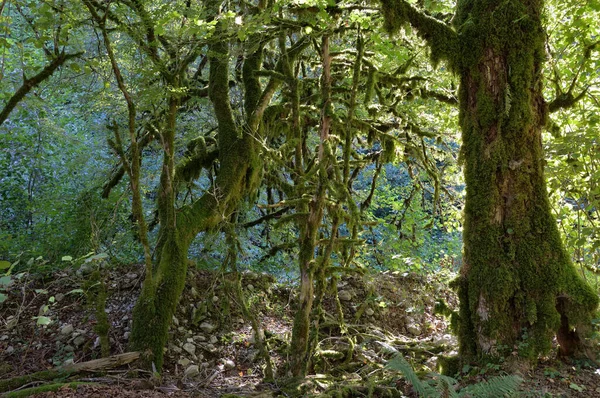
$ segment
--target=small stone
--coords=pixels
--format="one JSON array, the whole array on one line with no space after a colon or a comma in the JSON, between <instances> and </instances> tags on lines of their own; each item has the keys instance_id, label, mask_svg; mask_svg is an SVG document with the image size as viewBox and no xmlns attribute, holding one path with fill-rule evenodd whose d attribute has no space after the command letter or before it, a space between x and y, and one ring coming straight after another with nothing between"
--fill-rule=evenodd
<instances>
[{"instance_id":1,"label":"small stone","mask_svg":"<svg viewBox=\"0 0 600 398\"><path fill-rule=\"evenodd\" d=\"M406 327L406 328L408 332L409 333L414 336L417 336L421 334L421 326L418 324L411 324Z\"/></svg>"},{"instance_id":2,"label":"small stone","mask_svg":"<svg viewBox=\"0 0 600 398\"><path fill-rule=\"evenodd\" d=\"M173 315L172 321L175 326L179 326L179 320L174 316Z\"/></svg>"},{"instance_id":3,"label":"small stone","mask_svg":"<svg viewBox=\"0 0 600 398\"><path fill-rule=\"evenodd\" d=\"M191 362L189 359L185 358L181 358L177 363L183 367L187 367Z\"/></svg>"},{"instance_id":4,"label":"small stone","mask_svg":"<svg viewBox=\"0 0 600 398\"><path fill-rule=\"evenodd\" d=\"M135 273L127 273L125 277L128 279L133 280L137 279L138 277L139 276Z\"/></svg>"},{"instance_id":5,"label":"small stone","mask_svg":"<svg viewBox=\"0 0 600 398\"><path fill-rule=\"evenodd\" d=\"M69 335L74 332L74 328L71 324L67 324L61 328L61 334L64 335Z\"/></svg>"},{"instance_id":6,"label":"small stone","mask_svg":"<svg viewBox=\"0 0 600 398\"><path fill-rule=\"evenodd\" d=\"M365 314L368 316L373 316L375 312L373 309L369 308L368 307L365 311Z\"/></svg>"},{"instance_id":7,"label":"small stone","mask_svg":"<svg viewBox=\"0 0 600 398\"><path fill-rule=\"evenodd\" d=\"M190 291L191 295L195 298L199 296L198 292L195 287L192 287Z\"/></svg>"},{"instance_id":8,"label":"small stone","mask_svg":"<svg viewBox=\"0 0 600 398\"><path fill-rule=\"evenodd\" d=\"M127 331L128 332L125 332L123 336L125 340L129 340L129 339L131 332Z\"/></svg>"},{"instance_id":9,"label":"small stone","mask_svg":"<svg viewBox=\"0 0 600 398\"><path fill-rule=\"evenodd\" d=\"M245 322L243 318L239 318L235 321L239 324L244 324Z\"/></svg>"},{"instance_id":10,"label":"small stone","mask_svg":"<svg viewBox=\"0 0 600 398\"><path fill-rule=\"evenodd\" d=\"M8 346L5 350L5 354L9 355L13 353L15 350L13 346Z\"/></svg>"},{"instance_id":11,"label":"small stone","mask_svg":"<svg viewBox=\"0 0 600 398\"><path fill-rule=\"evenodd\" d=\"M127 322L129 319L130 318L126 315L122 317L121 321L123 322Z\"/></svg>"},{"instance_id":12,"label":"small stone","mask_svg":"<svg viewBox=\"0 0 600 398\"><path fill-rule=\"evenodd\" d=\"M248 284L247 286L248 290L252 291L254 290L254 286L252 284Z\"/></svg>"},{"instance_id":13,"label":"small stone","mask_svg":"<svg viewBox=\"0 0 600 398\"><path fill-rule=\"evenodd\" d=\"M55 297L55 301L57 302L61 302L65 297L65 295L61 293L57 293L54 297Z\"/></svg>"},{"instance_id":14,"label":"small stone","mask_svg":"<svg viewBox=\"0 0 600 398\"><path fill-rule=\"evenodd\" d=\"M213 296L212 298L212 302L215 303L217 303L219 301L219 297L217 296Z\"/></svg>"},{"instance_id":15,"label":"small stone","mask_svg":"<svg viewBox=\"0 0 600 398\"><path fill-rule=\"evenodd\" d=\"M170 344L168 347L169 350L174 352L178 354L181 354L183 352L182 348L175 345Z\"/></svg>"},{"instance_id":16,"label":"small stone","mask_svg":"<svg viewBox=\"0 0 600 398\"><path fill-rule=\"evenodd\" d=\"M215 328L215 326L207 322L204 322L200 324L199 328L204 332L208 334L212 332Z\"/></svg>"},{"instance_id":17,"label":"small stone","mask_svg":"<svg viewBox=\"0 0 600 398\"><path fill-rule=\"evenodd\" d=\"M86 340L85 336L81 335L79 335L73 340L73 344L78 347L84 344Z\"/></svg>"},{"instance_id":18,"label":"small stone","mask_svg":"<svg viewBox=\"0 0 600 398\"><path fill-rule=\"evenodd\" d=\"M194 341L194 339L192 338L188 338L185 340L189 343L193 343Z\"/></svg>"},{"instance_id":19,"label":"small stone","mask_svg":"<svg viewBox=\"0 0 600 398\"><path fill-rule=\"evenodd\" d=\"M340 300L344 301L348 301L352 300L352 294L351 292L346 290L343 290L338 292L338 296Z\"/></svg>"},{"instance_id":20,"label":"small stone","mask_svg":"<svg viewBox=\"0 0 600 398\"><path fill-rule=\"evenodd\" d=\"M184 377L187 378L192 378L200 374L198 365L189 365L184 372Z\"/></svg>"},{"instance_id":21,"label":"small stone","mask_svg":"<svg viewBox=\"0 0 600 398\"><path fill-rule=\"evenodd\" d=\"M195 337L194 335L194 340L197 341L203 342L207 340L207 338L205 336L201 335L196 335Z\"/></svg>"},{"instance_id":22,"label":"small stone","mask_svg":"<svg viewBox=\"0 0 600 398\"><path fill-rule=\"evenodd\" d=\"M229 359L225 360L223 362L225 369L234 369L235 367L235 362Z\"/></svg>"},{"instance_id":23,"label":"small stone","mask_svg":"<svg viewBox=\"0 0 600 398\"><path fill-rule=\"evenodd\" d=\"M70 358L66 360L63 364L63 366L67 366L75 364L74 363L74 359L72 358Z\"/></svg>"},{"instance_id":24,"label":"small stone","mask_svg":"<svg viewBox=\"0 0 600 398\"><path fill-rule=\"evenodd\" d=\"M196 354L195 353L196 348L194 344L190 343L186 343L183 345L183 349L187 352L192 355Z\"/></svg>"},{"instance_id":25,"label":"small stone","mask_svg":"<svg viewBox=\"0 0 600 398\"><path fill-rule=\"evenodd\" d=\"M183 326L179 326L177 329L179 332L184 333L186 330Z\"/></svg>"},{"instance_id":26,"label":"small stone","mask_svg":"<svg viewBox=\"0 0 600 398\"><path fill-rule=\"evenodd\" d=\"M63 346L65 347L63 348L65 352L74 352L75 348L71 345L65 345L67 346Z\"/></svg>"},{"instance_id":27,"label":"small stone","mask_svg":"<svg viewBox=\"0 0 600 398\"><path fill-rule=\"evenodd\" d=\"M218 342L218 338L216 336L212 335L210 338L209 342L212 344L216 344Z\"/></svg>"},{"instance_id":28,"label":"small stone","mask_svg":"<svg viewBox=\"0 0 600 398\"><path fill-rule=\"evenodd\" d=\"M216 347L212 344L208 344L204 347L211 353L214 353L216 351Z\"/></svg>"},{"instance_id":29,"label":"small stone","mask_svg":"<svg viewBox=\"0 0 600 398\"><path fill-rule=\"evenodd\" d=\"M8 340L9 338L9 336L7 335L3 335L0 337L0 341Z\"/></svg>"}]
</instances>

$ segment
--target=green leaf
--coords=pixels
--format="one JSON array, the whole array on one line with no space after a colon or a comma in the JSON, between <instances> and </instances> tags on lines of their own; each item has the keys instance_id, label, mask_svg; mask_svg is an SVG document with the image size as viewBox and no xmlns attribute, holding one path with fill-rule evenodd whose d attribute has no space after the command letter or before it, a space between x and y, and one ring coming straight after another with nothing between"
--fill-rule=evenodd
<instances>
[{"instance_id":1,"label":"green leaf","mask_svg":"<svg viewBox=\"0 0 600 398\"><path fill-rule=\"evenodd\" d=\"M9 287L12 283L13 282L11 277L9 276L4 276L0 277L0 286Z\"/></svg>"},{"instance_id":2,"label":"green leaf","mask_svg":"<svg viewBox=\"0 0 600 398\"><path fill-rule=\"evenodd\" d=\"M10 262L3 260L1 261L0 262L0 271L6 270L6 269L10 268L11 264Z\"/></svg>"},{"instance_id":3,"label":"green leaf","mask_svg":"<svg viewBox=\"0 0 600 398\"><path fill-rule=\"evenodd\" d=\"M70 256L63 256L61 259L62 261L69 262L73 260L74 259Z\"/></svg>"},{"instance_id":4,"label":"green leaf","mask_svg":"<svg viewBox=\"0 0 600 398\"><path fill-rule=\"evenodd\" d=\"M40 316L32 318L37 320L36 324L39 325L48 325L53 322L52 321L51 318L43 316Z\"/></svg>"},{"instance_id":5,"label":"green leaf","mask_svg":"<svg viewBox=\"0 0 600 398\"><path fill-rule=\"evenodd\" d=\"M81 68L79 64L75 63L71 63L69 66L71 70L72 70L76 73L77 73L81 72Z\"/></svg>"},{"instance_id":6,"label":"green leaf","mask_svg":"<svg viewBox=\"0 0 600 398\"><path fill-rule=\"evenodd\" d=\"M81 288L77 289L74 289L68 292L67 294L74 294L79 293L77 294L82 294L84 293L83 289L79 289Z\"/></svg>"},{"instance_id":7,"label":"green leaf","mask_svg":"<svg viewBox=\"0 0 600 398\"><path fill-rule=\"evenodd\" d=\"M0 293L0 304L7 300L8 296L6 294Z\"/></svg>"},{"instance_id":8,"label":"green leaf","mask_svg":"<svg viewBox=\"0 0 600 398\"><path fill-rule=\"evenodd\" d=\"M570 388L576 391L581 392L585 389L584 388L583 386L580 386L574 383L570 383L569 388Z\"/></svg>"},{"instance_id":9,"label":"green leaf","mask_svg":"<svg viewBox=\"0 0 600 398\"><path fill-rule=\"evenodd\" d=\"M86 263L93 261L99 261L108 258L108 254L104 253L100 253L90 257L85 260Z\"/></svg>"}]
</instances>

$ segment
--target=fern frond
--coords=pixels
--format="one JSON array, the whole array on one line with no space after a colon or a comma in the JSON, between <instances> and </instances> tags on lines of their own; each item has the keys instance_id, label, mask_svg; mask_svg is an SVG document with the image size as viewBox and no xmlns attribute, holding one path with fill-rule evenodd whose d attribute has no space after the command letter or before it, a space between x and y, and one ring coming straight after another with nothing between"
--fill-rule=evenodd
<instances>
[{"instance_id":1,"label":"fern frond","mask_svg":"<svg viewBox=\"0 0 600 398\"><path fill-rule=\"evenodd\" d=\"M505 376L498 376L482 382L464 388L459 392L459 397L479 398L502 397L515 393L522 381L521 377L510 375Z\"/></svg>"},{"instance_id":2,"label":"fern frond","mask_svg":"<svg viewBox=\"0 0 600 398\"><path fill-rule=\"evenodd\" d=\"M440 395L428 384L421 381L414 371L411 365L400 355L396 355L389 361L386 366L387 368L401 372L407 380L407 381L411 383L414 389L421 397L430 398L436 398Z\"/></svg>"},{"instance_id":3,"label":"fern frond","mask_svg":"<svg viewBox=\"0 0 600 398\"><path fill-rule=\"evenodd\" d=\"M436 388L440 395L440 398L458 398L459 396L457 392L456 393L456 388L457 380L451 377L445 376L440 374L438 375L436 374L437 385Z\"/></svg>"}]
</instances>

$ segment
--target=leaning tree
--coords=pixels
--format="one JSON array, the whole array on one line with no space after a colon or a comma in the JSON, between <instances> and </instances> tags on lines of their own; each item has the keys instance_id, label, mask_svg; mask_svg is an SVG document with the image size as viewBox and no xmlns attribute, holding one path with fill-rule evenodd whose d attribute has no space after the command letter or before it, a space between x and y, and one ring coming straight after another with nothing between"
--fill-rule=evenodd
<instances>
[{"instance_id":1,"label":"leaning tree","mask_svg":"<svg viewBox=\"0 0 600 398\"><path fill-rule=\"evenodd\" d=\"M464 213L464 264L456 281L460 302L458 329L461 355L465 358L505 354L518 347L520 356L533 359L551 348L552 339L556 335L563 354L569 355L575 352L598 304L598 296L579 276L565 250L549 205L544 175L544 159L541 136L550 110L569 105L573 101L554 102L550 108L542 95L542 65L546 56L545 48L546 36L542 23L543 0L459 0L450 25L431 16L402 0L381 0L387 27L392 33L408 22L429 45L433 62L445 61L460 79L459 103L459 120L462 131L462 155L466 185L466 201Z\"/></svg>"}]
</instances>

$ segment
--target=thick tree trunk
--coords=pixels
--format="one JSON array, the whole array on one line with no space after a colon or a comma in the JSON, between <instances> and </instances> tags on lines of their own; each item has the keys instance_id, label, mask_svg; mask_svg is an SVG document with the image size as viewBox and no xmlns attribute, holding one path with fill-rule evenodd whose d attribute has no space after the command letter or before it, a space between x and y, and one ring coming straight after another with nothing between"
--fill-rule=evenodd
<instances>
[{"instance_id":1,"label":"thick tree trunk","mask_svg":"<svg viewBox=\"0 0 600 398\"><path fill-rule=\"evenodd\" d=\"M465 168L466 196L464 234L464 264L458 281L460 301L459 337L462 354L468 357L505 354L517 349L521 356L533 359L550 349L553 337L558 333L560 345L566 354L570 354L580 341L576 332L589 322L598 302L596 294L578 275L565 251L549 205L543 170L544 160L541 141L541 132L546 120L547 107L542 97L541 66L545 56L545 34L541 24L542 1L537 0L458 1L458 9L454 20L459 36L459 53L455 63L461 78L460 101L460 120L463 136L462 156Z\"/></svg>"}]
</instances>

